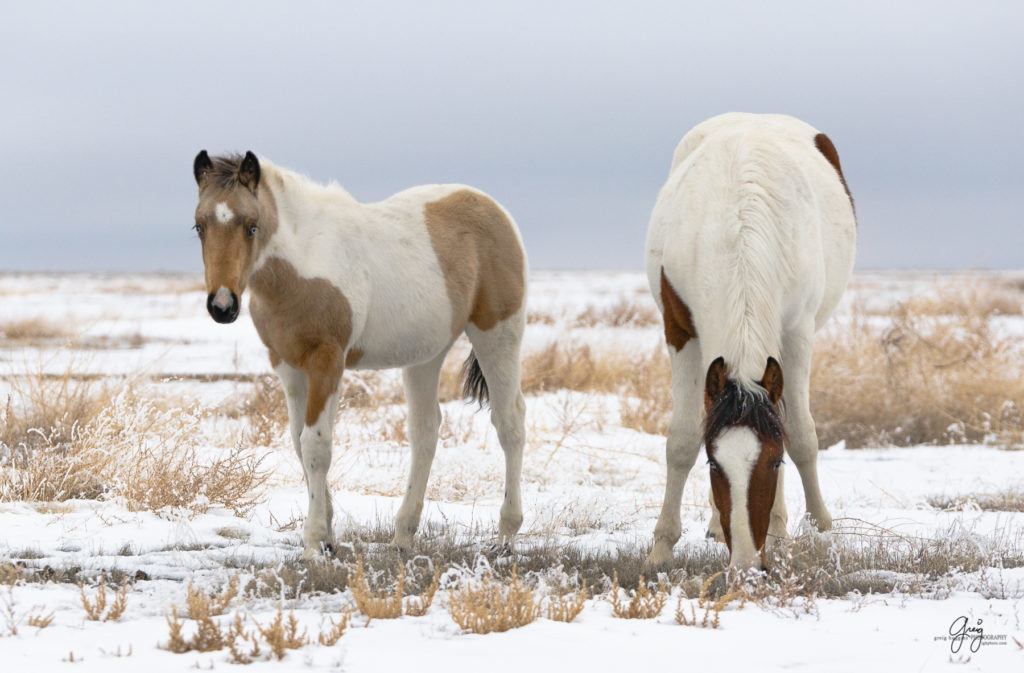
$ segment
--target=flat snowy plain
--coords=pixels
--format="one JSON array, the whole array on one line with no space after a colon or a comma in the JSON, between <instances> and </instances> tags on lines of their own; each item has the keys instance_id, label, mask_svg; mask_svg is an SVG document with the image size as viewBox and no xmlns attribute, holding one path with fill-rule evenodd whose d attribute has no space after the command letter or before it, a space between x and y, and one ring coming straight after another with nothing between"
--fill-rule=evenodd
<instances>
[{"instance_id":1,"label":"flat snowy plain","mask_svg":"<svg viewBox=\"0 0 1024 673\"><path fill-rule=\"evenodd\" d=\"M924 588L910 576L886 593L800 600L784 608L732 603L721 612L719 629L679 626L674 616L679 588L657 619L616 619L601 586L577 619L567 625L542 618L523 628L485 635L464 634L449 616L445 584L426 616L370 621L356 614L346 634L332 647L315 644L323 625L352 602L350 591L239 596L222 620L239 610L265 624L281 605L306 627L314 642L277 660L254 662L253 669L375 671L619 671L643 666L658 670L694 669L836 671L1024 670L1024 612L1024 568L1002 568L997 563L973 572L955 572ZM237 445L259 457L271 474L261 502L244 518L218 506L198 515L192 510L132 511L116 500L78 500L54 503L0 501L0 562L32 569L74 569L92 596L99 574L116 570L146 578L128 584L127 609L119 622L88 621L77 584L31 581L0 587L0 671L85 671L222 669L232 665L227 651L175 654L165 650L171 605L184 608L187 583L215 589L239 572L243 586L252 576L251 566L293 565L299 553L306 496L300 466L283 434L261 446L248 445L244 416L203 412L198 446L213 455ZM252 375L269 374L269 364L246 311L234 325L218 326L208 317L199 276L0 275L0 325L36 318L63 325L73 338L0 342L0 402L7 399L13 375L77 372L117 383L124 376L178 399L188 413L230 408L253 391ZM634 551L649 544L664 488L664 437L622 427L621 400L611 395L562 390L527 396L528 441L524 461L524 521L520 551L542 538L596 553ZM1024 490L1024 453L984 444L848 450L840 443L819 454L821 487L836 524L824 540L850 538L957 540L992 551L1024 549L1024 513L971 507L969 495ZM504 460L486 412L457 401L443 404L445 422L428 489L423 521L478 533L481 545L496 527ZM390 429L405 416L402 403L378 409L343 409L338 418L332 473L336 530L389 523L401 498L409 464L408 446ZM631 273L538 272L533 278L529 308L556 319L531 322L527 328L526 353L561 340L639 353L662 347L658 326L581 326L570 318L589 305L598 310L628 302L653 311L644 276ZM854 303L886 305L945 282L973 283L974 275L858 274L837 319ZM679 555L725 546L706 540L708 473L701 458L686 484ZM959 616L994 637L972 653L969 641L954 655L946 635ZM793 469L785 482L791 533L798 533L804 508L800 482ZM378 377L347 373L347 385L394 385L398 371ZM952 512L929 505L929 499L949 496L969 501ZM28 616L52 612L55 619L43 629L28 625ZM1004 318L998 329L1024 333L1024 318ZM465 567L445 574L449 584L474 571ZM465 356L461 343L450 357Z\"/></svg>"}]
</instances>

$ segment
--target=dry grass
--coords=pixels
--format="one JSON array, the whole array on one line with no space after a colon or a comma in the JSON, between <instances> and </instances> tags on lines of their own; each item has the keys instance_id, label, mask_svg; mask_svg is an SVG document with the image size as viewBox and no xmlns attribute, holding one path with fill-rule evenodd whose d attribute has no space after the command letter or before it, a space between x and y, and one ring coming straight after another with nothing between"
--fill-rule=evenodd
<instances>
[{"instance_id":1,"label":"dry grass","mask_svg":"<svg viewBox=\"0 0 1024 673\"><path fill-rule=\"evenodd\" d=\"M621 592L617 572L615 572L609 599L614 616L619 618L636 619L649 619L659 616L667 601L669 596L664 580L659 580L657 588L653 593L647 585L642 574L637 581L637 590L629 592L629 599L627 603L622 603Z\"/></svg>"},{"instance_id":2,"label":"dry grass","mask_svg":"<svg viewBox=\"0 0 1024 673\"><path fill-rule=\"evenodd\" d=\"M333 619L329 619L327 629L318 635L318 641L321 645L329 647L335 645L344 634L351 620L351 612L345 612L336 623Z\"/></svg>"},{"instance_id":3,"label":"dry grass","mask_svg":"<svg viewBox=\"0 0 1024 673\"><path fill-rule=\"evenodd\" d=\"M955 281L937 282L931 290L917 293L902 302L902 306L914 313L919 315L956 317L973 315L990 316L1015 316L1024 315L1024 286L1021 282L994 278L973 278L968 276ZM875 310L873 314L880 315L890 314L889 310L881 311Z\"/></svg>"},{"instance_id":4,"label":"dry grass","mask_svg":"<svg viewBox=\"0 0 1024 673\"><path fill-rule=\"evenodd\" d=\"M981 442L1009 448L1024 448L1024 360L1019 340L995 329L991 320L999 315L1020 315L1024 290L1007 282L979 282L975 287L940 285L930 292L921 292L883 312L855 309L852 315L827 327L817 339L811 386L812 413L816 421L821 444L826 447L843 440L849 448L893 444L900 445ZM673 407L669 363L663 345L647 353L628 353L618 349L599 350L572 340L560 340L525 355L522 387L527 394L566 390L620 395L621 425L651 434L665 434Z\"/></svg>"},{"instance_id":5,"label":"dry grass","mask_svg":"<svg viewBox=\"0 0 1024 673\"><path fill-rule=\"evenodd\" d=\"M661 316L649 295L645 293L643 303L623 297L613 305L602 307L588 305L580 312L558 314L547 311L528 311L527 324L537 324L552 325L563 323L569 327L584 328L610 327L615 328L643 328L661 324Z\"/></svg>"},{"instance_id":6,"label":"dry grass","mask_svg":"<svg viewBox=\"0 0 1024 673\"><path fill-rule=\"evenodd\" d=\"M216 457L200 457L198 448L202 438L200 411L182 412L180 402L148 396L130 384L114 396L108 388L93 380L76 380L70 375L57 379L30 377L15 382L16 403L10 399L2 415L5 423L0 440L0 496L0 501L61 501L73 499L115 499L131 510L156 510L179 507L202 513L214 505L221 505L244 517L262 498L262 486L270 475L261 469L261 458L236 447Z\"/></svg>"},{"instance_id":7,"label":"dry grass","mask_svg":"<svg viewBox=\"0 0 1024 673\"><path fill-rule=\"evenodd\" d=\"M519 580L517 573L514 568L510 580L506 582L499 581L489 574L484 575L479 581L464 581L449 594L449 612L452 618L463 630L479 634L502 632L521 627L533 622L542 614L541 602L535 600L533 592Z\"/></svg>"},{"instance_id":8,"label":"dry grass","mask_svg":"<svg viewBox=\"0 0 1024 673\"><path fill-rule=\"evenodd\" d=\"M39 318L31 318L0 323L0 339L13 342L30 342L69 338L73 335L67 328L56 323Z\"/></svg>"},{"instance_id":9,"label":"dry grass","mask_svg":"<svg viewBox=\"0 0 1024 673\"><path fill-rule=\"evenodd\" d=\"M1009 512L1024 512L1024 489L1011 487L992 493L984 493L932 496L927 498L927 503L934 508L946 511L970 511L975 510Z\"/></svg>"},{"instance_id":10,"label":"dry grass","mask_svg":"<svg viewBox=\"0 0 1024 673\"><path fill-rule=\"evenodd\" d=\"M231 603L238 595L239 576L237 572L221 590L211 594L195 588L191 581L186 592L187 617L196 621L223 614Z\"/></svg>"},{"instance_id":11,"label":"dry grass","mask_svg":"<svg viewBox=\"0 0 1024 673\"><path fill-rule=\"evenodd\" d=\"M374 590L371 586L361 557L357 559L355 568L348 585L358 610L370 619L396 619L404 614L412 616L423 616L431 605L439 585L440 567L436 567L432 580L420 595L405 599L406 572L404 566L399 566L393 587Z\"/></svg>"},{"instance_id":12,"label":"dry grass","mask_svg":"<svg viewBox=\"0 0 1024 673\"><path fill-rule=\"evenodd\" d=\"M548 596L546 603L545 614L548 620L568 623L573 621L582 611L590 596L585 579L579 591L573 592L560 592L556 595Z\"/></svg>"},{"instance_id":13,"label":"dry grass","mask_svg":"<svg viewBox=\"0 0 1024 673\"><path fill-rule=\"evenodd\" d=\"M113 601L108 607L106 588L106 576L102 575L94 599L90 600L86 594L84 584L79 584L81 601L86 612L87 618L92 621L119 621L127 608L127 580L123 581L121 587L114 595Z\"/></svg>"},{"instance_id":14,"label":"dry grass","mask_svg":"<svg viewBox=\"0 0 1024 673\"><path fill-rule=\"evenodd\" d=\"M963 313L953 316L926 312L919 307L920 301L897 305L891 314L881 318L856 310L847 325L830 327L818 340L811 384L812 411L824 447L844 439L849 449L872 444L898 444L982 442L1018 449L1024 441L1024 372L1018 340L1001 335L991 325L992 314L962 306ZM945 306L942 294L928 306Z\"/></svg>"},{"instance_id":15,"label":"dry grass","mask_svg":"<svg viewBox=\"0 0 1024 673\"><path fill-rule=\"evenodd\" d=\"M187 638L184 633L185 624L178 616L177 607L173 605L171 614L167 619L169 631L168 641L163 648L175 653L185 653L190 651L209 652L228 649L233 663L250 664L257 660L284 659L288 650L298 650L311 643L307 630L302 627L292 611L285 617L280 604L275 616L264 625L252 618L253 629L246 628L251 618L238 613L225 625L221 626L207 613L202 613L196 620L195 631ZM327 628L318 635L317 640L321 645L328 646L336 644L343 635L350 621L350 612L345 612L337 622L330 618Z\"/></svg>"}]
</instances>

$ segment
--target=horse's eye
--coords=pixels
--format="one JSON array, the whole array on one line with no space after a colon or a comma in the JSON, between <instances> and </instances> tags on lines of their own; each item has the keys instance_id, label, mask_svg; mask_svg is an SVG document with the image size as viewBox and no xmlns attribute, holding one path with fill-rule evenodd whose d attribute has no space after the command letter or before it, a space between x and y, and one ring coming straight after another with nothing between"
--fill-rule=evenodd
<instances>
[{"instance_id":1,"label":"horse's eye","mask_svg":"<svg viewBox=\"0 0 1024 673\"><path fill-rule=\"evenodd\" d=\"M247 232L247 233L250 238L255 236L256 233L258 229L258 225L253 224L248 227Z\"/></svg>"},{"instance_id":2,"label":"horse's eye","mask_svg":"<svg viewBox=\"0 0 1024 673\"><path fill-rule=\"evenodd\" d=\"M198 223L196 223L193 228L200 237L202 237L204 233L204 228L202 224Z\"/></svg>"},{"instance_id":3,"label":"horse's eye","mask_svg":"<svg viewBox=\"0 0 1024 673\"><path fill-rule=\"evenodd\" d=\"M776 471L780 468L783 463L783 459L779 459L771 464L772 469Z\"/></svg>"},{"instance_id":4,"label":"horse's eye","mask_svg":"<svg viewBox=\"0 0 1024 673\"><path fill-rule=\"evenodd\" d=\"M721 472L721 466L713 459L708 461L709 468L712 472L719 473Z\"/></svg>"}]
</instances>

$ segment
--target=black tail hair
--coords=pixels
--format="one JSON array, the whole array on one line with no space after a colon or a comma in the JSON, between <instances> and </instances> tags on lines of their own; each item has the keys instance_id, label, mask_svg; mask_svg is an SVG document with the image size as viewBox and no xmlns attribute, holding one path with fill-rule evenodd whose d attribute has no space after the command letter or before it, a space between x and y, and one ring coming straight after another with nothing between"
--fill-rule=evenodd
<instances>
[{"instance_id":1,"label":"black tail hair","mask_svg":"<svg viewBox=\"0 0 1024 673\"><path fill-rule=\"evenodd\" d=\"M463 381L463 397L471 401L475 401L479 404L481 408L489 401L489 393L487 383L474 352L472 350L464 363L461 370Z\"/></svg>"}]
</instances>

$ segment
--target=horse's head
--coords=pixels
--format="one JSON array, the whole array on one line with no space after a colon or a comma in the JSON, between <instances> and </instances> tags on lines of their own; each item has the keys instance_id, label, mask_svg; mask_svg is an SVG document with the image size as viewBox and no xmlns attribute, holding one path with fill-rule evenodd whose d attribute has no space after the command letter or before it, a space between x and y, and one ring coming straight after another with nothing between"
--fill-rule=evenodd
<instances>
[{"instance_id":1,"label":"horse's head","mask_svg":"<svg viewBox=\"0 0 1024 673\"><path fill-rule=\"evenodd\" d=\"M709 366L705 383L705 410L704 441L709 460L712 496L719 513L726 544L730 551L730 568L764 567L764 547L783 457L785 435L780 406L783 387L782 368L774 358L769 357L759 388L744 386L728 377L727 365L720 356Z\"/></svg>"},{"instance_id":2,"label":"horse's head","mask_svg":"<svg viewBox=\"0 0 1024 673\"><path fill-rule=\"evenodd\" d=\"M258 192L261 171L259 160L250 150L244 156L216 157L211 159L204 149L194 159L194 175L199 188L199 199L195 214L195 229L201 241L208 297L207 308L214 320L220 323L231 323L237 318L240 307L240 299L253 266L260 240L271 232L261 233L261 217L263 213Z\"/></svg>"}]
</instances>

